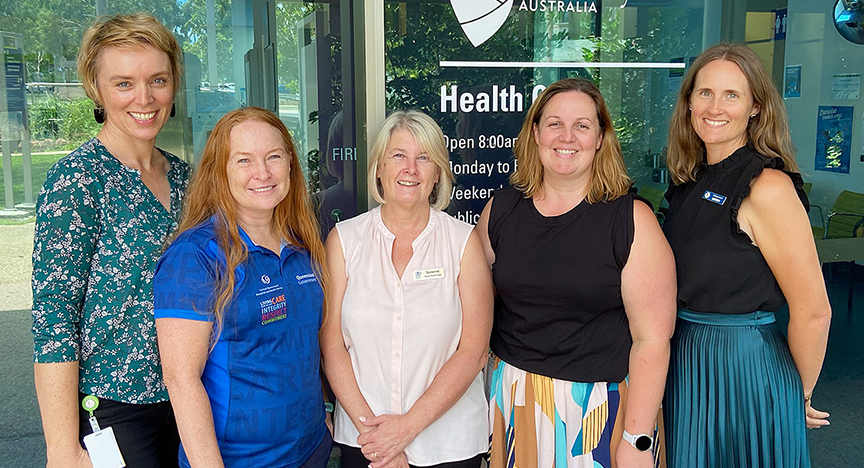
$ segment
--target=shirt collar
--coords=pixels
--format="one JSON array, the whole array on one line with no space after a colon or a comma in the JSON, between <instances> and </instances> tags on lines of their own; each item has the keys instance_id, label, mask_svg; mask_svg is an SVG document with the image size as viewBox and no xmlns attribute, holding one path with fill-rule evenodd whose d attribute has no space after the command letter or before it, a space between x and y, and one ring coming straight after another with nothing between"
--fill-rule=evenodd
<instances>
[{"instance_id":1,"label":"shirt collar","mask_svg":"<svg viewBox=\"0 0 864 468\"><path fill-rule=\"evenodd\" d=\"M237 225L240 237L246 246L249 252L256 251L261 251L261 248L254 243L248 235L239 224ZM219 218L218 214L214 214L210 217L210 221L214 226L214 227L219 225Z\"/></svg>"}]
</instances>

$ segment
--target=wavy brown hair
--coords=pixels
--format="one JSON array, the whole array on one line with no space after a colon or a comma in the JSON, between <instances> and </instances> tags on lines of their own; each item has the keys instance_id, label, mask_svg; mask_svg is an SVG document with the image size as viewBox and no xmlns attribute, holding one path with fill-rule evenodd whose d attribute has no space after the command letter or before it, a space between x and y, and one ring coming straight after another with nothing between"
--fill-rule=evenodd
<instances>
[{"instance_id":1,"label":"wavy brown hair","mask_svg":"<svg viewBox=\"0 0 864 468\"><path fill-rule=\"evenodd\" d=\"M193 228L216 215L215 226L218 244L227 261L224 270L217 271L217 285L212 306L215 324L212 343L217 340L220 332L225 309L232 299L235 285L235 269L248 257L248 250L240 235L234 199L230 192L227 171L227 166L231 152L230 133L237 125L247 121L264 122L279 131L290 160L290 185L288 194L274 209L272 220L273 229L284 239L308 251L311 255L313 268L322 288L326 292L329 281L324 264L324 248L320 238L318 222L315 217L293 141L286 127L276 115L262 108L249 107L229 112L219 120L208 139L201 159L195 171L187 193L183 219L178 229L177 234Z\"/></svg>"},{"instance_id":2,"label":"wavy brown hair","mask_svg":"<svg viewBox=\"0 0 864 468\"><path fill-rule=\"evenodd\" d=\"M697 170L706 157L706 151L704 143L693 128L691 121L690 100L697 74L709 63L715 60L727 60L736 63L746 77L754 102L759 111L755 116L749 119L746 131L747 142L753 145L757 152L769 157L782 159L786 170L797 172L798 170L788 124L786 109L776 88L757 55L749 48L741 44L722 43L711 47L705 51L693 62L680 87L670 124L667 155L667 161L673 182L677 185L695 180Z\"/></svg>"},{"instance_id":3,"label":"wavy brown hair","mask_svg":"<svg viewBox=\"0 0 864 468\"><path fill-rule=\"evenodd\" d=\"M601 148L596 152L592 167L591 183L587 196L588 202L611 201L627 193L633 181L627 174L620 145L616 135L609 111L600 91L593 82L580 78L569 78L555 82L544 90L529 109L517 138L514 151L518 165L516 170L510 177L510 183L527 197L534 197L543 187L544 169L540 159L538 147L534 137L534 129L540 122L546 105L553 96L565 92L576 91L586 94L594 101L599 122L602 132Z\"/></svg>"}]
</instances>

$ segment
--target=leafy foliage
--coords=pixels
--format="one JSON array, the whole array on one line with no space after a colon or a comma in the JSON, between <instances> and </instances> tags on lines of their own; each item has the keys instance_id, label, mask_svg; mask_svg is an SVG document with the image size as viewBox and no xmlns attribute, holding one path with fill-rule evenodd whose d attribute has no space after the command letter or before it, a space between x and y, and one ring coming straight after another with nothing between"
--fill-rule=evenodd
<instances>
[{"instance_id":1,"label":"leafy foliage","mask_svg":"<svg viewBox=\"0 0 864 468\"><path fill-rule=\"evenodd\" d=\"M87 99L76 99L68 102L65 112L62 116L62 124L60 127L61 137L71 141L79 142L92 137L96 135L101 127L93 118L93 103Z\"/></svg>"},{"instance_id":2,"label":"leafy foliage","mask_svg":"<svg viewBox=\"0 0 864 468\"><path fill-rule=\"evenodd\" d=\"M36 139L57 140L53 143L41 143L38 150L50 150L71 149L77 146L80 142L95 136L101 127L93 118L93 104L89 99L81 98L70 100L61 99L55 94L50 93L39 96L28 109L31 138Z\"/></svg>"}]
</instances>

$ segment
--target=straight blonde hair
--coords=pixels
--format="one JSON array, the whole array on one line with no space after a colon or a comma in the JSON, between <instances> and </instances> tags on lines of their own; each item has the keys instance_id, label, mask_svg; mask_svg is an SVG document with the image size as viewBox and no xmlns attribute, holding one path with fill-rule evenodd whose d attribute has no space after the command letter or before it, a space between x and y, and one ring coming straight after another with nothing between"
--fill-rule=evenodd
<instances>
[{"instance_id":1,"label":"straight blonde hair","mask_svg":"<svg viewBox=\"0 0 864 468\"><path fill-rule=\"evenodd\" d=\"M415 110L393 112L386 118L372 145L367 170L367 181L369 189L374 199L380 204L385 204L383 189L377 174L378 166L384 155L393 133L397 130L406 130L411 133L416 142L426 153L438 168L438 180L429 196L429 205L438 210L445 210L450 202L452 184L454 180L449 164L449 153L446 148L444 135L437 123L425 113Z\"/></svg>"}]
</instances>

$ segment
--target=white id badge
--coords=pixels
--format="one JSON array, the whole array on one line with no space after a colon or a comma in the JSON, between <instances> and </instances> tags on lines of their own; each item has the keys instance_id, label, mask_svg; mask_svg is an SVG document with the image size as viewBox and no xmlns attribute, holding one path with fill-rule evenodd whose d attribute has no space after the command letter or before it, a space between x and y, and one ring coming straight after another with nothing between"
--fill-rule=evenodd
<instances>
[{"instance_id":1,"label":"white id badge","mask_svg":"<svg viewBox=\"0 0 864 468\"><path fill-rule=\"evenodd\" d=\"M126 465L118 446L112 427L108 427L85 436L83 440L94 468L124 468Z\"/></svg>"}]
</instances>

